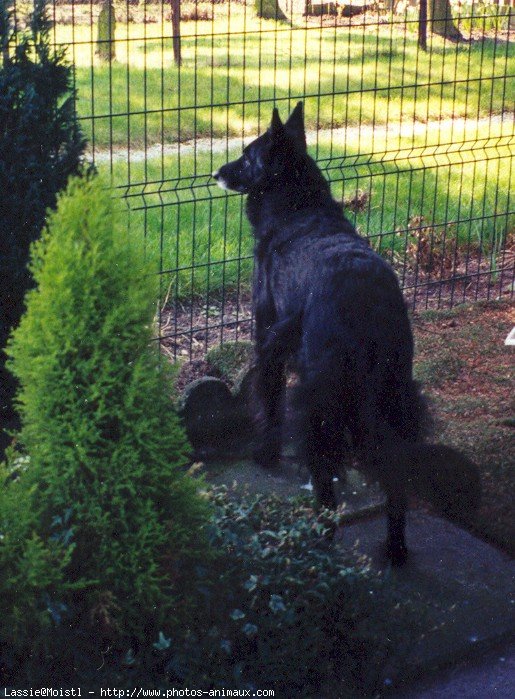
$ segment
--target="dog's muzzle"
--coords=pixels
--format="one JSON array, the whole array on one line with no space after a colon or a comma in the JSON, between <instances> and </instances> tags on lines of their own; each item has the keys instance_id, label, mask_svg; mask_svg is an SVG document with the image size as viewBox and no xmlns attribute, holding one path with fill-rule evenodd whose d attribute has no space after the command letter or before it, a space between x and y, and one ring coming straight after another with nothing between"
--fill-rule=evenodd
<instances>
[{"instance_id":1,"label":"dog's muzzle","mask_svg":"<svg viewBox=\"0 0 515 699\"><path fill-rule=\"evenodd\" d=\"M215 179L219 187L225 190L229 190L227 183L220 174L220 170L218 170L213 172L211 176Z\"/></svg>"},{"instance_id":2,"label":"dog's muzzle","mask_svg":"<svg viewBox=\"0 0 515 699\"><path fill-rule=\"evenodd\" d=\"M212 172L212 176L216 181L219 187L225 190L228 189L227 185L225 181L220 175L220 171L219 170Z\"/></svg>"}]
</instances>

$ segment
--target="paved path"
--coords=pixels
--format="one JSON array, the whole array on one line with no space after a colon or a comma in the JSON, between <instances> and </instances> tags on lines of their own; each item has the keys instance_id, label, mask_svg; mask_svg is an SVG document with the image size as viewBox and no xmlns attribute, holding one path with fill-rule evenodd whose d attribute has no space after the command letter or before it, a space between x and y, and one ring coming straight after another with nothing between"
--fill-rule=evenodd
<instances>
[{"instance_id":1,"label":"paved path","mask_svg":"<svg viewBox=\"0 0 515 699\"><path fill-rule=\"evenodd\" d=\"M409 597L415 595L424 607L424 622L427 632L423 638L415 639L399 676L392 680L415 681L422 674L440 673L445 669L469 658L479 659L485 651L515 638L515 562L507 555L446 520L413 509L409 514L407 526L407 541L410 557L405 568L389 571L397 590L405 589ZM342 527L340 534L340 546L350 548L359 540L358 550L368 555L374 567L385 568L379 548L386 535L386 517L377 517ZM455 697L468 697L459 692ZM491 695L486 693L482 696L486 699Z\"/></svg>"},{"instance_id":2,"label":"paved path","mask_svg":"<svg viewBox=\"0 0 515 699\"><path fill-rule=\"evenodd\" d=\"M488 654L476 663L468 663L462 664L432 680L424 683L408 692L397 695L399 699L474 699L513 699L515 695L515 643L507 647Z\"/></svg>"},{"instance_id":3,"label":"paved path","mask_svg":"<svg viewBox=\"0 0 515 699\"><path fill-rule=\"evenodd\" d=\"M441 133L445 144L450 143L455 133L457 142L463 141L464 135L468 139L488 139L491 126L505 124L509 127L513 122L513 115L503 114L477 120L460 118L434 121L425 123L409 121L393 123L384 125L326 129L307 132L308 145L316 145L317 141L330 140L339 147L348 142L359 148L360 141L367 143L385 140L390 143L392 139L411 138L428 134ZM250 134L247 138L237 137L211 139L207 138L199 138L193 141L169 144L153 144L144 149L136 149L117 146L112 149L94 149L94 161L98 164L128 161L132 163L169 156L189 156L198 152L226 153L240 148L256 136ZM387 148L394 151L398 148L398 144L393 143ZM87 154L88 159L93 159L93 151L89 150Z\"/></svg>"}]
</instances>

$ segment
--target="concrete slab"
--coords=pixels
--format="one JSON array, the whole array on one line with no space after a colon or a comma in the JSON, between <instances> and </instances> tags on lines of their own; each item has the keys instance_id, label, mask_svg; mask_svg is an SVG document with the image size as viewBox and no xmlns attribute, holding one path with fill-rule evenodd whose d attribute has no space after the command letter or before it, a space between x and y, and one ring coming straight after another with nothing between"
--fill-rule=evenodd
<instances>
[{"instance_id":1,"label":"concrete slab","mask_svg":"<svg viewBox=\"0 0 515 699\"><path fill-rule=\"evenodd\" d=\"M454 665L464 658L477 656L506 639L515 638L515 562L505 554L445 520L414 510L408 517L407 540L411 555L408 563L403 569L390 569L387 573L400 592L405 588L407 593L422 602L427 615L424 621L427 631L423 638L415 641L406 659L404 668L390 679L394 688L413 681L423 674ZM347 548L355 547L370 557L372 566L378 569L385 567L380 548L386 533L386 521L383 516L343 527L338 534L338 545Z\"/></svg>"},{"instance_id":2,"label":"concrete slab","mask_svg":"<svg viewBox=\"0 0 515 699\"><path fill-rule=\"evenodd\" d=\"M279 466L272 470L266 470L247 460L230 463L224 462L209 462L206 466L205 474L208 481L214 485L226 485L234 488L235 492L248 493L252 495L265 495L273 494L283 497L294 497L311 492L310 479L306 469L300 468L293 458L284 458ZM339 481L335 482L335 488L340 504L345 503L345 511L350 516L361 516L365 513L381 509L384 502L384 496L376 485L368 486L359 472L351 468L347 474L346 482Z\"/></svg>"},{"instance_id":3,"label":"concrete slab","mask_svg":"<svg viewBox=\"0 0 515 699\"><path fill-rule=\"evenodd\" d=\"M398 695L398 699L454 699L458 697L469 699L513 699L515 695L515 644L488 654L479 661L461 663L456 667L431 680Z\"/></svg>"}]
</instances>

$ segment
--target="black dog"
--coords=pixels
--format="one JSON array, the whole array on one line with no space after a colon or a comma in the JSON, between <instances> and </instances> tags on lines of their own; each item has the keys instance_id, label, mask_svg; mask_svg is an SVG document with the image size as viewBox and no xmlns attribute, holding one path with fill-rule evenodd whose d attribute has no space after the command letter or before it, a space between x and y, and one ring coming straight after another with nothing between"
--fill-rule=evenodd
<instances>
[{"instance_id":1,"label":"black dog","mask_svg":"<svg viewBox=\"0 0 515 699\"><path fill-rule=\"evenodd\" d=\"M247 214L255 233L255 272L253 294L256 321L257 393L263 412L263 434L255 459L264 466L271 467L280 459L286 360L293 363L299 377L296 401L302 416L301 430L302 458L311 472L317 499L322 506L336 507L332 481L350 445L364 472L379 481L387 496L388 531L387 550L394 564L404 563L407 554L404 534L408 492L411 484L446 513L458 514L478 505L479 483L476 468L462 455L448 447L423 444L424 402L412 377L413 340L404 300L394 271L383 258L376 254L343 215L342 206L332 198L328 182L307 152L302 106L300 102L284 125L275 108L269 129L245 148L241 158L224 166L212 175L221 187L247 194Z\"/></svg>"}]
</instances>

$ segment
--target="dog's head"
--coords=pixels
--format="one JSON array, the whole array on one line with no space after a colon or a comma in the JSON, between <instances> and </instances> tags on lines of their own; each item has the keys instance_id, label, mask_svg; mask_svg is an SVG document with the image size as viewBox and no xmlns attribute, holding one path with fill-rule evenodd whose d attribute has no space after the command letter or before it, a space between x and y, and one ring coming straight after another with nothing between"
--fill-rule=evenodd
<instances>
[{"instance_id":1,"label":"dog's head","mask_svg":"<svg viewBox=\"0 0 515 699\"><path fill-rule=\"evenodd\" d=\"M267 131L245 147L241 157L223 166L212 175L221 188L232 190L242 193L247 193L256 188L263 187L273 179L279 177L287 168L291 168L299 158L306 155L306 140L303 113L303 103L299 102L285 124L281 122L277 108L274 108L271 123Z\"/></svg>"}]
</instances>

